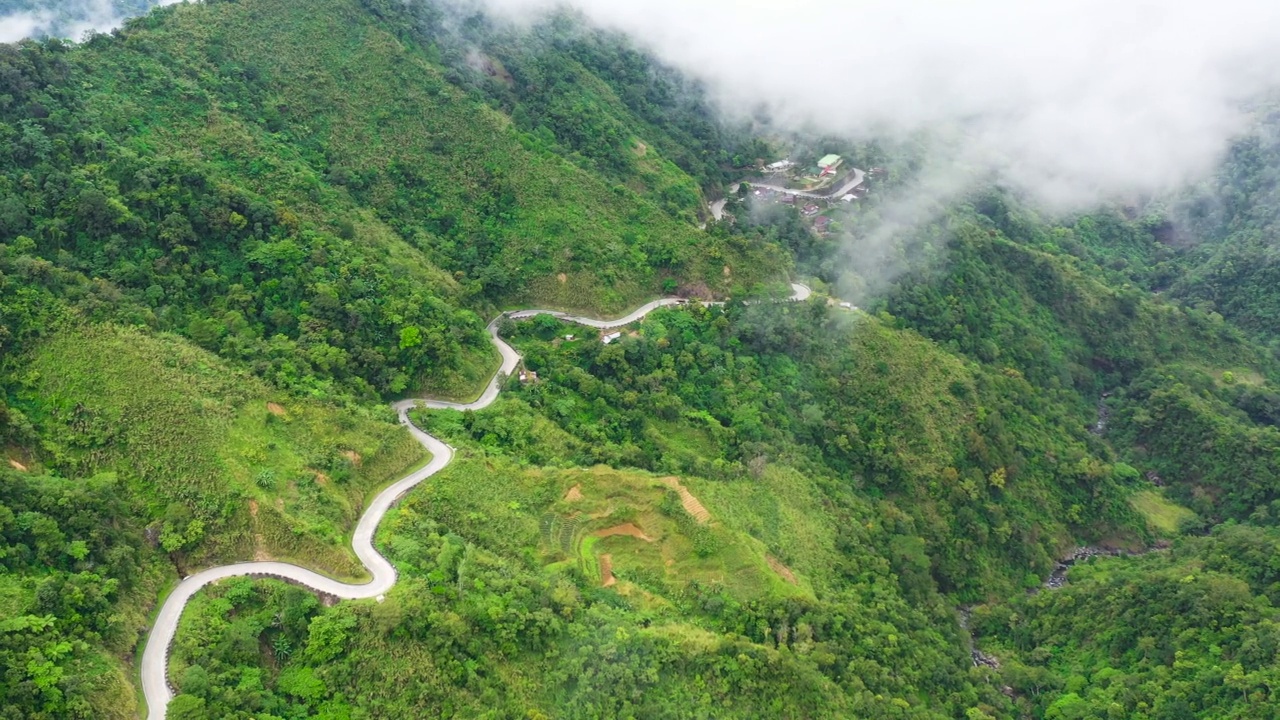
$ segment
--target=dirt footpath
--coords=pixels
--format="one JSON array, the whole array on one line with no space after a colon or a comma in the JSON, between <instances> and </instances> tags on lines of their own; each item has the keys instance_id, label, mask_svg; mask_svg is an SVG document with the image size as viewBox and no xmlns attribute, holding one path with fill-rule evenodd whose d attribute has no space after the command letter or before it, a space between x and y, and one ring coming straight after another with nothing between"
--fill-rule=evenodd
<instances>
[{"instance_id":1,"label":"dirt footpath","mask_svg":"<svg viewBox=\"0 0 1280 720\"><path fill-rule=\"evenodd\" d=\"M666 486L676 491L679 494L683 508L701 524L707 524L711 518L709 511L683 486L678 477L670 476L661 479Z\"/></svg>"},{"instance_id":2,"label":"dirt footpath","mask_svg":"<svg viewBox=\"0 0 1280 720\"><path fill-rule=\"evenodd\" d=\"M786 566L770 554L765 556L768 565L772 569L780 576L792 585L798 585L798 582L792 570Z\"/></svg>"},{"instance_id":3,"label":"dirt footpath","mask_svg":"<svg viewBox=\"0 0 1280 720\"><path fill-rule=\"evenodd\" d=\"M612 562L611 555L607 554L602 554L599 559L602 582L602 587L611 587L616 584L617 580L612 571Z\"/></svg>"},{"instance_id":4,"label":"dirt footpath","mask_svg":"<svg viewBox=\"0 0 1280 720\"><path fill-rule=\"evenodd\" d=\"M647 536L639 527L631 523L624 524L601 530L592 533L592 535L599 538L603 538L621 535L637 538L650 543L654 541L651 537Z\"/></svg>"}]
</instances>

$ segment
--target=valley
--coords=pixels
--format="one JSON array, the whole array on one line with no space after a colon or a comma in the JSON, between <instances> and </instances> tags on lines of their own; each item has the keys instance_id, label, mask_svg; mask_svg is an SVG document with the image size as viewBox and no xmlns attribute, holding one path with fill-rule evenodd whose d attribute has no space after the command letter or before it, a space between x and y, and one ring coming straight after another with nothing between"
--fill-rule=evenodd
<instances>
[{"instance_id":1,"label":"valley","mask_svg":"<svg viewBox=\"0 0 1280 720\"><path fill-rule=\"evenodd\" d=\"M19 719L355 720L398 717L595 718L1210 719L1275 717L1280 638L1280 342L1275 339L1278 121L1268 94L1250 100L1212 171L1193 182L1053 207L1071 173L1028 187L1052 145L991 129L983 107L953 125L918 127L879 82L907 70L887 65L821 81L861 88L868 102L848 106L848 93L800 93L815 73L752 77L777 96L739 103L726 95L747 37L683 43L697 64L637 20L600 21L617 7L584 4L517 17L499 5L420 0L217 0L54 7L44 0L10 0L0 14L50 28L0 49L0 717ZM121 15L115 30L58 40L93 10ZM1111 140L1061 114L1062 126L1098 142L1058 143L1083 159ZM990 68L921 56L936 81ZM883 107L899 111L903 127L835 122L843 114L874 119ZM775 11L762 5L695 25L698 33ZM1036 93L1003 123L1043 120ZM1095 162L1097 186L1140 172Z\"/></svg>"}]
</instances>

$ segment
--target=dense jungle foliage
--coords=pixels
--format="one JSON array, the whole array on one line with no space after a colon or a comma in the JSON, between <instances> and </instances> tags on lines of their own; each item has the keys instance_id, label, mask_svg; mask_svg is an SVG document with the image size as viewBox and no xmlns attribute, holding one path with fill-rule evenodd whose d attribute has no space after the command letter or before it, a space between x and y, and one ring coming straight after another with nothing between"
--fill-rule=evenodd
<instances>
[{"instance_id":1,"label":"dense jungle foliage","mask_svg":"<svg viewBox=\"0 0 1280 720\"><path fill-rule=\"evenodd\" d=\"M1280 620L1275 607L1278 596L1276 549L1280 538L1275 529L1229 524L1218 527L1209 537L1184 537L1171 549L1139 558L1098 560L1071 570L1070 581L1062 590L1027 596L1006 604L975 608L972 623L985 648L1004 659L1000 673L1024 711L1049 719L1120 718L1179 720L1198 718L1275 718L1279 712L1272 691L1280 665Z\"/></svg>"},{"instance_id":2,"label":"dense jungle foliage","mask_svg":"<svg viewBox=\"0 0 1280 720\"><path fill-rule=\"evenodd\" d=\"M357 3L262 3L167 8L78 46L55 40L0 46L0 436L6 469L80 487L111 474L119 503L97 513L135 524L149 548L133 565L86 565L75 548L75 580L116 615L110 638L99 621L60 628L16 621L5 636L41 649L27 660L5 663L4 713L17 717L123 717L133 713L127 665L148 608L173 576L210 563L257 557L291 559L352 580L364 574L346 544L368 495L424 458L378 401L407 391L470 395L494 367L483 320L502 304L540 302L608 313L669 288L710 295L782 279L787 260L779 248L698 230L702 186L663 158L664 146L685 153L670 137L648 138L649 125L624 128L638 160L632 175L599 173L556 142L518 128L425 43L401 42L398 27L366 13ZM53 566L25 563L0 576L7 616L46 618L50 601L35 592ZM13 512L30 531L37 502L24 500Z\"/></svg>"},{"instance_id":3,"label":"dense jungle foliage","mask_svg":"<svg viewBox=\"0 0 1280 720\"><path fill-rule=\"evenodd\" d=\"M0 227L12 252L111 284L116 306L99 309L111 319L179 333L222 355L248 363L279 387L325 393L332 386L367 396L401 393L454 374L469 378L488 355L480 318L496 305L521 299L611 312L660 290L664 282L725 289L761 279L761 268L781 266L778 252L700 233L680 211L702 207L697 184L648 149L642 154L666 176L681 177L687 201L670 213L657 203L664 191L635 172L631 187L568 163L557 145L511 126L511 120L449 82L425 46L405 44L352 3L335 0L330 7L214 2L192 9L165 9L133 22L119 37L101 36L74 50L56 42L9 46L4 49ZM633 128L626 139L635 155L643 144Z\"/></svg>"},{"instance_id":4,"label":"dense jungle foliage","mask_svg":"<svg viewBox=\"0 0 1280 720\"><path fill-rule=\"evenodd\" d=\"M890 201L921 161L916 149L802 137L788 151L801 158L836 151L873 173L866 198L825 210L826 233L789 206L756 204L736 183L777 152L780 135L715 119L700 87L621 38L562 13L521 28L430 0L211 0L161 9L79 45L57 40L0 45L0 669L0 716L28 719L136 717L136 651L156 602L178 577L219 562L275 557L355 581L364 574L347 543L370 495L427 458L385 405L408 394L473 398L497 364L484 325L503 308L539 305L611 315L660 294L731 298L723 307L686 306L655 312L606 345L594 331L546 317L498 326L526 358L495 406L478 413L417 411L413 421L459 448L454 463L409 495L380 528L378 542L401 574L384 601L333 603L298 587L244 578L202 591L185 612L172 656L173 718L509 717L514 718L1267 718L1278 708L1274 558L1280 555L1280 370L1275 361L1275 116L1234 147L1219 176L1179 197L1048 221L1005 191L981 189L919 221ZM1042 589L1060 559L1081 543L1148 554L1077 564L1061 589ZM816 287L806 303L744 302L780 290L789 273ZM710 222L707 201L724 198L729 219ZM36 5L0 0L0 15Z\"/></svg>"}]
</instances>

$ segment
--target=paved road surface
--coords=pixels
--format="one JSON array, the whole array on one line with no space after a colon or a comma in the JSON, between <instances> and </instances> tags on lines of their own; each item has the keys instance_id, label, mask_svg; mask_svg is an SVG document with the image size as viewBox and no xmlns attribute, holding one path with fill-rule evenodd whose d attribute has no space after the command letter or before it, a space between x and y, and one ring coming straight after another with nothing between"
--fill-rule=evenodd
<instances>
[{"instance_id":1,"label":"paved road surface","mask_svg":"<svg viewBox=\"0 0 1280 720\"><path fill-rule=\"evenodd\" d=\"M721 199L713 203L709 206L714 219L718 221L722 219L724 215L724 210L727 203L727 199Z\"/></svg>"},{"instance_id":2,"label":"paved road surface","mask_svg":"<svg viewBox=\"0 0 1280 720\"><path fill-rule=\"evenodd\" d=\"M298 566L280 562L246 562L211 568L185 578L165 600L146 643L141 663L141 677L150 720L164 720L172 693L167 680L168 652L176 633L181 614L189 600L205 585L228 578L253 575L271 575L344 599L370 599L386 593L397 581L396 569L373 546L374 534L385 514L411 489L444 468L452 461L453 451L447 444L419 429L410 422L408 412L418 406L435 409L479 410L487 407L497 399L502 379L513 374L522 357L498 335L498 318L489 324L488 332L502 359L501 368L477 400L470 403L456 403L426 399L401 401L394 405L400 421L432 455L430 462L381 492L365 510L353 533L352 548L373 578L366 584L346 584ZM550 314L562 320L600 329L615 328L636 322L657 308L686 303L678 298L665 298L648 303L630 314L614 320L600 320L540 309L524 310L505 314L515 320L542 314ZM812 294L808 286L792 283L792 300L805 300Z\"/></svg>"},{"instance_id":3,"label":"paved road surface","mask_svg":"<svg viewBox=\"0 0 1280 720\"><path fill-rule=\"evenodd\" d=\"M825 193L817 193L801 191L786 188L782 186L746 181L753 188L770 190L805 198L826 200L839 199L863 183L866 174L861 170L855 169L852 177L836 191Z\"/></svg>"}]
</instances>

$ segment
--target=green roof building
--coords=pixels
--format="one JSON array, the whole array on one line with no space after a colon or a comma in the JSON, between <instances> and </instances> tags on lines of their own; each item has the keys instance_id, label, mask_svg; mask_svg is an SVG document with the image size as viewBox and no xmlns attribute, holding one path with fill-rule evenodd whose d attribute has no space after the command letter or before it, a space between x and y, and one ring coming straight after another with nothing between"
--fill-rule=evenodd
<instances>
[{"instance_id":1,"label":"green roof building","mask_svg":"<svg viewBox=\"0 0 1280 720\"><path fill-rule=\"evenodd\" d=\"M818 167L825 170L830 167L838 165L842 160L842 156L835 154L829 154L818 161Z\"/></svg>"}]
</instances>

